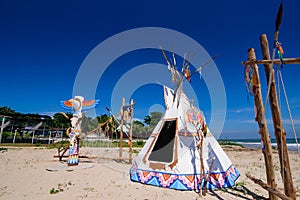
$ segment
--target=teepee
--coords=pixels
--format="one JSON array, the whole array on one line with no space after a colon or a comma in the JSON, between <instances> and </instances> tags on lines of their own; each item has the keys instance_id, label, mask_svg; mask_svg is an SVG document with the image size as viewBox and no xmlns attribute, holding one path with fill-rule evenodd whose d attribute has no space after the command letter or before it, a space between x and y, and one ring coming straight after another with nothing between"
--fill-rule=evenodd
<instances>
[{"instance_id":1,"label":"teepee","mask_svg":"<svg viewBox=\"0 0 300 200\"><path fill-rule=\"evenodd\" d=\"M182 89L182 83L184 79L174 67L173 72L180 77L177 80L177 87L175 91L165 86L164 87L165 112L142 149L133 162L130 172L130 177L132 181L139 182L145 184L180 190L200 190L205 188L212 189L230 187L234 185L240 174L232 163L215 138L207 127L204 116L201 110L193 105Z\"/></svg>"},{"instance_id":2,"label":"teepee","mask_svg":"<svg viewBox=\"0 0 300 200\"><path fill-rule=\"evenodd\" d=\"M177 94L169 88L164 85L164 96L166 108L164 115L155 128L153 132L140 152L134 161L130 171L130 176L131 180L145 184L181 190L199 190L204 185L205 175L207 179L206 187L210 189L232 187L239 176L239 173L234 166L226 154L222 149L212 134L206 126L205 119L202 112L197 107L193 106L185 94L182 90L177 90ZM202 160L197 147L201 143L202 153ZM206 137L198 137L200 131ZM208 172L211 167L211 173Z\"/></svg>"}]
</instances>

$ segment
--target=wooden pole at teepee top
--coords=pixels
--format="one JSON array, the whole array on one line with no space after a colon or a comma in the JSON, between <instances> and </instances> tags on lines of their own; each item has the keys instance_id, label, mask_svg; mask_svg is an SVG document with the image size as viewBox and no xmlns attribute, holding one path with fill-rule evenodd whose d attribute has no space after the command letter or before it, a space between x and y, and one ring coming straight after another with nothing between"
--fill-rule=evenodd
<instances>
[{"instance_id":1,"label":"wooden pole at teepee top","mask_svg":"<svg viewBox=\"0 0 300 200\"><path fill-rule=\"evenodd\" d=\"M261 90L260 78L259 76L258 67L255 63L251 66L253 67L253 71L252 82L254 100L257 111L256 121L257 121L260 129L259 130L259 134L261 135L261 139L263 144L262 152L263 152L266 168L267 181L268 185L275 189L276 188L275 175L272 153L272 148L266 120L264 113L265 108L264 108ZM256 57L255 52L253 48L249 48L251 49L248 49L248 59L249 63L256 60ZM278 199L275 195L270 192L269 193L269 199L271 200Z\"/></svg>"},{"instance_id":2,"label":"wooden pole at teepee top","mask_svg":"<svg viewBox=\"0 0 300 200\"><path fill-rule=\"evenodd\" d=\"M130 104L130 112L132 113L129 113L130 117L130 126L129 141L129 162L132 163L132 137L133 121L133 99L131 99Z\"/></svg>"},{"instance_id":3,"label":"wooden pole at teepee top","mask_svg":"<svg viewBox=\"0 0 300 200\"><path fill-rule=\"evenodd\" d=\"M296 194L295 189L293 185L293 181L290 166L287 146L286 141L286 133L283 128L282 123L281 117L276 91L276 87L274 75L274 71L271 64L264 64L265 71L268 84L271 83L270 88L269 99L271 110L274 128L275 136L276 138L279 157L281 169L281 176L283 180L284 190L286 195L291 198L296 199ZM266 34L262 34L260 38L261 47L264 60L271 60L270 55L268 42ZM268 75L271 74L271 76Z\"/></svg>"},{"instance_id":4,"label":"wooden pole at teepee top","mask_svg":"<svg viewBox=\"0 0 300 200\"><path fill-rule=\"evenodd\" d=\"M124 109L123 111L125 103L125 98L122 98L122 108L121 106L122 114L121 118L120 131L120 145L119 154L119 158L122 158L122 154L123 140L123 132L124 116Z\"/></svg>"}]
</instances>

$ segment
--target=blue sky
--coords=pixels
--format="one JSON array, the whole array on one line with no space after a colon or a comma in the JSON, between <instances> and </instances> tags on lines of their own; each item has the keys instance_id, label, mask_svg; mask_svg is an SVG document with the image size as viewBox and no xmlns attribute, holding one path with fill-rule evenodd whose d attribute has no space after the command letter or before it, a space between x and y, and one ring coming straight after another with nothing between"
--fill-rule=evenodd
<instances>
[{"instance_id":1,"label":"blue sky","mask_svg":"<svg viewBox=\"0 0 300 200\"><path fill-rule=\"evenodd\" d=\"M1 0L0 5L0 52L1 82L0 106L8 106L19 112L49 114L62 111L58 101L71 99L75 79L78 71L83 62L93 49L102 42L114 35L130 29L145 27L161 27L177 31L195 39L211 56L219 54L215 62L222 77L226 93L227 111L222 137L227 138L248 138L259 137L257 124L253 121L254 115L253 100L251 96L247 98L241 62L247 59L247 49L254 46L258 58L261 58L259 39L260 34L266 33L271 44L273 36L275 17L281 1L260 1L256 0L246 1L148 1L14 1ZM120 57L109 66L100 80L96 96L101 101L96 110L97 114L108 114L105 110L105 106L111 106L111 96L114 86L123 74L138 65L155 62L165 64L164 60L159 50L150 49L134 51ZM296 0L285 1L283 20L280 30L279 40L283 45L285 52L284 57L299 57L300 15L298 11L300 2ZM300 119L300 97L298 90L300 69L299 65L290 65L283 68L282 72L297 130L299 133ZM152 84L142 86L134 92L133 97L137 103L135 109L135 118L143 118L147 115L151 106L163 103L162 89L157 85ZM192 86L196 91L201 108L209 120L211 107L208 91L203 80L197 77L192 80ZM282 117L289 137L293 137L285 104L282 95ZM259 66L264 99L267 89L263 66ZM271 115L267 112L268 121L271 122ZM273 138L273 129L270 125L270 133ZM179 45L173 48L180 49Z\"/></svg>"}]
</instances>

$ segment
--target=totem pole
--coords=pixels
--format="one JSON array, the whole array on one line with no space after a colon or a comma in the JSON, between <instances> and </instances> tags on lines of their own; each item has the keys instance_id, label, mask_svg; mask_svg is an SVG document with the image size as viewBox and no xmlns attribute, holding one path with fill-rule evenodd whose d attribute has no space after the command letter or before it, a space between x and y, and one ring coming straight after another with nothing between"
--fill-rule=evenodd
<instances>
[{"instance_id":1,"label":"totem pole","mask_svg":"<svg viewBox=\"0 0 300 200\"><path fill-rule=\"evenodd\" d=\"M73 115L71 119L70 118L71 123L71 127L67 129L67 134L69 137L70 144L69 145L69 151L68 166L73 166L78 165L79 161L79 138L81 134L81 124L85 113L82 113L82 111L95 108L98 104L100 100L93 100L85 101L83 96L75 96L74 98L67 101L61 101L61 106L66 109L71 110L73 111ZM62 113L64 116L68 118L66 114Z\"/></svg>"}]
</instances>

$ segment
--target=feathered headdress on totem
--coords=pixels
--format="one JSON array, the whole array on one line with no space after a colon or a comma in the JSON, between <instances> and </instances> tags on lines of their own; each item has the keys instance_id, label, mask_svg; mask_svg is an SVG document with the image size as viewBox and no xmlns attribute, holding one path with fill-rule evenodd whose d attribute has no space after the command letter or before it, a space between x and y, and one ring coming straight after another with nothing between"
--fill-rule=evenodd
<instances>
[{"instance_id":1,"label":"feathered headdress on totem","mask_svg":"<svg viewBox=\"0 0 300 200\"><path fill-rule=\"evenodd\" d=\"M100 100L84 100L82 104L82 111L89 110L94 108L99 104ZM68 110L72 110L73 108L73 99L71 99L67 101L60 101L61 106L65 109Z\"/></svg>"}]
</instances>

